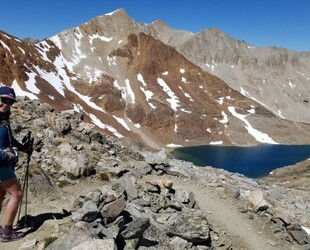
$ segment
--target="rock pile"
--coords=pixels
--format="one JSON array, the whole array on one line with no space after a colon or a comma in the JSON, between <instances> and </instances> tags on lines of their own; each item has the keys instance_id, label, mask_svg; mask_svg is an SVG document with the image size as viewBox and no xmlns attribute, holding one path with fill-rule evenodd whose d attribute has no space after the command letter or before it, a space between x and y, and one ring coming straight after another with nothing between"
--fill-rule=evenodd
<instances>
[{"instance_id":1,"label":"rock pile","mask_svg":"<svg viewBox=\"0 0 310 250\"><path fill-rule=\"evenodd\" d=\"M207 216L203 213L195 199L195 194L182 189L175 188L169 177L175 176L188 179L205 187L214 189L239 202L241 212L258 215L274 226L275 237L299 246L310 250L310 238L304 229L310 226L310 194L302 189L289 189L274 185L269 186L237 174L209 167L197 167L189 163L171 158L166 152L148 149L135 142L110 138L97 131L94 125L85 122L82 115L71 110L56 113L50 106L35 101L21 100L12 111L12 128L17 138L22 138L29 130L33 133L35 150L32 157L30 182L36 185L28 185L33 193L42 193L80 182L87 178L98 178L104 182L101 188L83 194L72 204L71 221L55 241L45 249L72 249L162 249L233 249L231 243L220 238L215 225L210 225ZM151 176L153 180L146 180L145 176Z\"/></svg>"}]
</instances>

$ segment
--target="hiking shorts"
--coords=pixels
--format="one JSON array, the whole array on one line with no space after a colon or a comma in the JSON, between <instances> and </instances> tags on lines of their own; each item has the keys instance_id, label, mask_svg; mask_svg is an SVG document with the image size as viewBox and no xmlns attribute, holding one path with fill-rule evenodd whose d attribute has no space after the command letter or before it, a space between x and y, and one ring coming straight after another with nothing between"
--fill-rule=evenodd
<instances>
[{"instance_id":1,"label":"hiking shorts","mask_svg":"<svg viewBox=\"0 0 310 250\"><path fill-rule=\"evenodd\" d=\"M14 167L10 166L1 167L0 165L0 182L3 182L10 179L15 178L16 178L15 171L14 172Z\"/></svg>"},{"instance_id":2,"label":"hiking shorts","mask_svg":"<svg viewBox=\"0 0 310 250\"><path fill-rule=\"evenodd\" d=\"M16 178L15 171L15 167L18 161L18 156L9 161L4 162L0 162L0 182L3 182L10 179L15 178Z\"/></svg>"}]
</instances>

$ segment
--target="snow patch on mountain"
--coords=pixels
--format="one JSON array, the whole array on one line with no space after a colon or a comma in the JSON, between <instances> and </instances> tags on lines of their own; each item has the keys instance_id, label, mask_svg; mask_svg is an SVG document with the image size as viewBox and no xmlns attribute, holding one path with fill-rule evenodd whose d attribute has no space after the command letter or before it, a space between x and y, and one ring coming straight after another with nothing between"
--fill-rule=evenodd
<instances>
[{"instance_id":1,"label":"snow patch on mountain","mask_svg":"<svg viewBox=\"0 0 310 250\"><path fill-rule=\"evenodd\" d=\"M151 96L154 96L153 92L149 90L147 90L144 88L148 86L147 85L144 80L142 75L140 74L138 74L137 77L138 81L142 83L143 87L140 87L140 89L144 94L146 98L146 100L148 103L151 98L153 97ZM153 108L155 107L153 106L149 103L149 105Z\"/></svg>"},{"instance_id":2,"label":"snow patch on mountain","mask_svg":"<svg viewBox=\"0 0 310 250\"><path fill-rule=\"evenodd\" d=\"M238 118L239 119L243 122L245 123L245 127L250 135L251 135L258 141L263 143L276 144L277 144L270 136L252 127L252 126L247 119L246 120L247 115L243 115L238 113L235 111L235 107L231 106L227 108L228 109L234 117Z\"/></svg>"},{"instance_id":3,"label":"snow patch on mountain","mask_svg":"<svg viewBox=\"0 0 310 250\"><path fill-rule=\"evenodd\" d=\"M105 129L106 129L111 132L117 137L120 138L124 137L123 135L118 132L115 128L109 125L105 124L93 114L91 113L88 114L93 123L100 128Z\"/></svg>"},{"instance_id":4,"label":"snow patch on mountain","mask_svg":"<svg viewBox=\"0 0 310 250\"><path fill-rule=\"evenodd\" d=\"M35 100L33 99L37 99L39 98L35 95L26 91L22 90L22 89L19 85L15 79L12 84L12 88L14 88L16 95L17 96L25 96L29 98L30 99Z\"/></svg>"},{"instance_id":5,"label":"snow patch on mountain","mask_svg":"<svg viewBox=\"0 0 310 250\"><path fill-rule=\"evenodd\" d=\"M163 89L163 91L167 93L170 98L165 99L170 103L171 107L174 111L177 111L177 107L181 106L180 105L180 102L178 98L175 94L166 83L163 79L159 78L158 77L157 82Z\"/></svg>"}]
</instances>

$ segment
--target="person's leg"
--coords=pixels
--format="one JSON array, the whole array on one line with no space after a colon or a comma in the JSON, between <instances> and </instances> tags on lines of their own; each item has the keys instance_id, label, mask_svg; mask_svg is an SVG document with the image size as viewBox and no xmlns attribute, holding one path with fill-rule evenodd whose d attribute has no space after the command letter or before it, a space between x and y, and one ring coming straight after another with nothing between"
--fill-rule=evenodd
<instances>
[{"instance_id":1,"label":"person's leg","mask_svg":"<svg viewBox=\"0 0 310 250\"><path fill-rule=\"evenodd\" d=\"M3 188L0 187L0 212L1 214L2 204L3 203L6 192ZM0 227L0 236L3 232L3 228L1 224Z\"/></svg>"},{"instance_id":2,"label":"person's leg","mask_svg":"<svg viewBox=\"0 0 310 250\"><path fill-rule=\"evenodd\" d=\"M17 178L13 178L11 179L10 179L0 183L0 187L5 190L10 194L10 198L5 210L5 216L4 225L13 225L15 217L17 213L20 201L21 201L23 190L22 192L21 186Z\"/></svg>"},{"instance_id":3,"label":"person's leg","mask_svg":"<svg viewBox=\"0 0 310 250\"><path fill-rule=\"evenodd\" d=\"M4 198L6 194L6 190L3 186L2 188L2 183L3 183L8 180L16 178L16 176L14 170L15 169L10 166L1 166L0 169L0 202L1 200L0 207L0 212L3 205ZM4 227L1 226L0 229L0 234L1 236L4 230Z\"/></svg>"},{"instance_id":4,"label":"person's leg","mask_svg":"<svg viewBox=\"0 0 310 250\"><path fill-rule=\"evenodd\" d=\"M2 203L3 203L6 192L0 185L0 213L2 208Z\"/></svg>"},{"instance_id":5,"label":"person's leg","mask_svg":"<svg viewBox=\"0 0 310 250\"><path fill-rule=\"evenodd\" d=\"M19 232L17 232L11 228L13 228L13 226L14 220L18 210L20 201L21 201L23 192L20 184L16 177L15 177L0 183L0 187L5 190L10 194L10 198L9 201L6 206L4 216L5 216L4 221L3 231L1 235L1 241L7 241L16 240L22 237L23 237L23 233Z\"/></svg>"}]
</instances>

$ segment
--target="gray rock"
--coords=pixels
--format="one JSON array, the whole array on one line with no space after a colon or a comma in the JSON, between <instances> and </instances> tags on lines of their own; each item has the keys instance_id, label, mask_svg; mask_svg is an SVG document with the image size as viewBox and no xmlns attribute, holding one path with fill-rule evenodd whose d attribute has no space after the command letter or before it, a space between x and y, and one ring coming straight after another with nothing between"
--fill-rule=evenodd
<instances>
[{"instance_id":1,"label":"gray rock","mask_svg":"<svg viewBox=\"0 0 310 250\"><path fill-rule=\"evenodd\" d=\"M192 245L192 243L190 243L187 241L179 237L172 237L171 242L170 240L170 245L171 245L173 249L182 249L186 250L187 249L191 249Z\"/></svg>"},{"instance_id":2,"label":"gray rock","mask_svg":"<svg viewBox=\"0 0 310 250\"><path fill-rule=\"evenodd\" d=\"M283 221L286 225L290 225L292 223L292 219L290 217L289 213L283 209L275 207L270 207L272 208L268 208L267 211L269 213L275 218L277 218Z\"/></svg>"},{"instance_id":3,"label":"gray rock","mask_svg":"<svg viewBox=\"0 0 310 250\"><path fill-rule=\"evenodd\" d=\"M177 201L182 202L180 203L184 203L186 204L190 202L190 193L184 190L177 188L176 190L175 188L175 193L172 197L171 199Z\"/></svg>"},{"instance_id":4,"label":"gray rock","mask_svg":"<svg viewBox=\"0 0 310 250\"><path fill-rule=\"evenodd\" d=\"M86 201L80 209L75 212L72 213L71 217L73 221L81 221L90 222L94 221L97 217L98 215L98 211L97 206L94 202L89 200L90 201Z\"/></svg>"},{"instance_id":5,"label":"gray rock","mask_svg":"<svg viewBox=\"0 0 310 250\"><path fill-rule=\"evenodd\" d=\"M130 161L129 164L129 166L137 171L136 173L135 171L136 175L140 176L144 176L151 173L152 169L152 168L147 162L141 161Z\"/></svg>"},{"instance_id":6,"label":"gray rock","mask_svg":"<svg viewBox=\"0 0 310 250\"><path fill-rule=\"evenodd\" d=\"M123 186L123 187L126 192L127 197L128 201L130 201L136 199L138 196L138 192L137 185L135 185L135 179L128 176L123 176L116 182L120 185Z\"/></svg>"},{"instance_id":7,"label":"gray rock","mask_svg":"<svg viewBox=\"0 0 310 250\"><path fill-rule=\"evenodd\" d=\"M246 198L246 199L249 203L249 204L256 212L259 211L265 210L272 206L265 200L264 199L264 195L262 191L260 190L254 190L249 193L249 194Z\"/></svg>"},{"instance_id":8,"label":"gray rock","mask_svg":"<svg viewBox=\"0 0 310 250\"><path fill-rule=\"evenodd\" d=\"M298 224L294 224L287 227L288 231L291 235L298 243L298 244L303 245L310 244L310 240L308 235L306 231L299 225Z\"/></svg>"},{"instance_id":9,"label":"gray rock","mask_svg":"<svg viewBox=\"0 0 310 250\"><path fill-rule=\"evenodd\" d=\"M121 236L122 235L124 239L133 239L138 238L138 239L142 237L144 232L150 225L150 221L148 218L134 217L133 216L133 220L127 224L126 225L125 229L121 232Z\"/></svg>"},{"instance_id":10,"label":"gray rock","mask_svg":"<svg viewBox=\"0 0 310 250\"><path fill-rule=\"evenodd\" d=\"M189 242L191 242L194 244L203 245L207 245L211 243L211 240L209 227L206 218L203 217L196 214L182 214L177 220L175 224L171 227L168 230L166 234L170 237L177 236L184 239Z\"/></svg>"},{"instance_id":11,"label":"gray rock","mask_svg":"<svg viewBox=\"0 0 310 250\"><path fill-rule=\"evenodd\" d=\"M113 239L104 239L106 240L98 239L96 239L92 240L86 241L70 249L73 250L117 250L117 247Z\"/></svg>"},{"instance_id":12,"label":"gray rock","mask_svg":"<svg viewBox=\"0 0 310 250\"><path fill-rule=\"evenodd\" d=\"M154 152L146 151L142 152L143 157L144 155L145 161L145 162L151 165L154 165L167 164L168 160L166 152L163 149L156 152Z\"/></svg>"},{"instance_id":13,"label":"gray rock","mask_svg":"<svg viewBox=\"0 0 310 250\"><path fill-rule=\"evenodd\" d=\"M81 244L86 241L93 240L92 234L91 234L90 230L85 227L82 227L72 226L69 231L69 232L63 235L56 240L48 246L47 245L46 250L59 250L70 249Z\"/></svg>"},{"instance_id":14,"label":"gray rock","mask_svg":"<svg viewBox=\"0 0 310 250\"><path fill-rule=\"evenodd\" d=\"M120 197L115 200L104 205L100 211L101 214L105 221L109 223L110 222L117 218L124 210L126 206L126 201L124 195L121 195Z\"/></svg>"}]
</instances>

